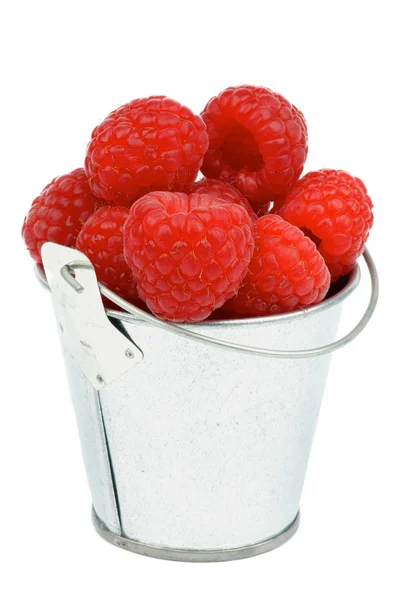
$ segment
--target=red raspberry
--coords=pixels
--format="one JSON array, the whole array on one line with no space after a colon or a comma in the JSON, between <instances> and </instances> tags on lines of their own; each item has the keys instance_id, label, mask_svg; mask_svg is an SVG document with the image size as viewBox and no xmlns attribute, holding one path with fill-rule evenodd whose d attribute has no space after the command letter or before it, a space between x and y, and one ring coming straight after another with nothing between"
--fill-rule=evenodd
<instances>
[{"instance_id":1,"label":"red raspberry","mask_svg":"<svg viewBox=\"0 0 397 600\"><path fill-rule=\"evenodd\" d=\"M139 294L153 313L163 319L180 322L201 322L236 292L247 271L253 250L253 240L250 220L246 210L237 204L232 204L209 195L162 192L153 192L139 199L132 207L124 228L124 245L125 257L135 277Z\"/></svg>"},{"instance_id":2,"label":"red raspberry","mask_svg":"<svg viewBox=\"0 0 397 600\"><path fill-rule=\"evenodd\" d=\"M260 218L254 226L254 234L255 248L247 275L236 296L224 305L223 309L244 316L262 316L278 313L284 313L319 303L326 295L330 285L330 275L323 259L312 240L305 236L300 229L288 223L276 215L267 215Z\"/></svg>"},{"instance_id":3,"label":"red raspberry","mask_svg":"<svg viewBox=\"0 0 397 600\"><path fill-rule=\"evenodd\" d=\"M208 145L208 138L204 122L189 109L164 95L134 100L110 113L104 121L94 129L87 151L85 167L93 193L115 204L129 206L138 198L152 190L166 190L175 189L182 190L183 186L193 183L196 178Z\"/></svg>"},{"instance_id":4,"label":"red raspberry","mask_svg":"<svg viewBox=\"0 0 397 600\"><path fill-rule=\"evenodd\" d=\"M129 213L128 207L106 206L96 211L84 224L77 238L77 248L90 259L95 269L98 279L110 289L128 301L136 301L138 297L136 286L132 273L125 260L123 246L123 228Z\"/></svg>"},{"instance_id":5,"label":"red raspberry","mask_svg":"<svg viewBox=\"0 0 397 600\"><path fill-rule=\"evenodd\" d=\"M273 206L269 203L262 205L256 205L255 208L256 217L259 218L268 214L271 212L275 212L273 210Z\"/></svg>"},{"instance_id":6,"label":"red raspberry","mask_svg":"<svg viewBox=\"0 0 397 600\"><path fill-rule=\"evenodd\" d=\"M203 119L207 126L209 145L201 171L208 177L223 179L234 185L246 197L253 203L262 204L286 195L301 173L307 156L307 130L305 120L301 112L280 95L266 88L246 85L228 88L208 102L202 114Z\"/></svg>"},{"instance_id":7,"label":"red raspberry","mask_svg":"<svg viewBox=\"0 0 397 600\"><path fill-rule=\"evenodd\" d=\"M372 202L367 193L366 187L360 179L352 176L343 171L325 169L318 171L310 172L294 185L278 212L285 219L300 228L315 241L321 254L322 254L334 280L352 270L357 259L363 251L371 227L373 223Z\"/></svg>"},{"instance_id":8,"label":"red raspberry","mask_svg":"<svg viewBox=\"0 0 397 600\"><path fill-rule=\"evenodd\" d=\"M256 221L257 217L253 209L247 199L235 188L227 183L212 179L204 178L193 184L184 191L189 194L195 193L212 195L229 202L243 206L247 211L252 222Z\"/></svg>"},{"instance_id":9,"label":"red raspberry","mask_svg":"<svg viewBox=\"0 0 397 600\"><path fill-rule=\"evenodd\" d=\"M84 170L80 168L75 170L68 174L57 177L43 189L40 195L34 200L30 209L24 220L22 228L22 235L30 254L35 261L41 263L41 246L46 240L71 247L75 246L77 236L83 224L98 207L105 205L104 201L93 196Z\"/></svg>"}]
</instances>

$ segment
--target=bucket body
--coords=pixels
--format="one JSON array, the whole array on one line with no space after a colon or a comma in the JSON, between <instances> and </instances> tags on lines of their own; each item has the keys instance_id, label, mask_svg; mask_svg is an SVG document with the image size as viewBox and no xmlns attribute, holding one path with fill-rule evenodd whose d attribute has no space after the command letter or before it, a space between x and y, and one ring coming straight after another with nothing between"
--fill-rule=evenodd
<instances>
[{"instance_id":1,"label":"bucket body","mask_svg":"<svg viewBox=\"0 0 397 600\"><path fill-rule=\"evenodd\" d=\"M227 549L251 545L273 537L287 529L297 516L300 498L330 361L330 355L306 359L287 360L248 355L198 343L138 320L123 323L127 333L144 354L144 360L99 392L91 386L66 347L64 352L85 462L96 514L109 531L146 544L171 548L197 550ZM309 348L326 344L335 339L342 305L338 302L328 309L259 323L195 325L193 330L232 342L283 349Z\"/></svg>"},{"instance_id":2,"label":"bucket body","mask_svg":"<svg viewBox=\"0 0 397 600\"><path fill-rule=\"evenodd\" d=\"M302 358L272 358L228 349L212 343L202 343L120 311L108 311L110 321L106 318L97 286L98 305L106 326L122 338L122 344L131 342L141 359L107 383L98 375L99 385L89 376L76 350L78 345L91 348L79 330L61 323L69 309L79 314L79 307L61 295L56 298L54 281L50 282L87 475L92 496L95 523L99 532L112 543L143 554L180 560L222 560L258 554L279 545L294 533L298 523L299 503L329 367L331 354ZM317 307L285 315L245 320L209 322L182 327L216 339L239 344L285 350L318 348L335 341L343 302L360 280L358 267L350 276L343 289ZM103 361L117 363L117 357L109 341ZM94 313L91 304L86 309L93 321Z\"/></svg>"}]
</instances>

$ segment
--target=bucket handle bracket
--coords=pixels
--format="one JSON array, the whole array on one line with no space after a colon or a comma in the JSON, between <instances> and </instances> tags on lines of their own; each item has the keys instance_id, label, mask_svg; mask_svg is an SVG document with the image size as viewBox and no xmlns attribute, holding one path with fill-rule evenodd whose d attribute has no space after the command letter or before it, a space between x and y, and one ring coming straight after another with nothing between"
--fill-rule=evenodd
<instances>
[{"instance_id":1,"label":"bucket handle bracket","mask_svg":"<svg viewBox=\"0 0 397 600\"><path fill-rule=\"evenodd\" d=\"M47 282L50 288L59 331L63 344L78 363L82 371L95 389L100 390L139 363L144 358L141 349L116 328L107 317L98 286L94 267L85 255L74 249L69 248L47 241L42 248L42 256ZM77 280L76 273L77 269L79 271Z\"/></svg>"}]
</instances>

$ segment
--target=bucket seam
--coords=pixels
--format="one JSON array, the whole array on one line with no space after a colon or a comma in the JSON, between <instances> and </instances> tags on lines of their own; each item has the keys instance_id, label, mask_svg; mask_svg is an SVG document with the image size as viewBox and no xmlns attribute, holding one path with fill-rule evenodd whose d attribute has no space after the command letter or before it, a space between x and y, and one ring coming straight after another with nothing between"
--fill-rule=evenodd
<instances>
[{"instance_id":1,"label":"bucket seam","mask_svg":"<svg viewBox=\"0 0 397 600\"><path fill-rule=\"evenodd\" d=\"M124 536L124 531L122 522L120 505L115 475L114 469L112 461L108 438L106 430L100 397L100 393L96 390L95 390L100 416L106 449L110 473L112 484L115 506L120 527L121 536Z\"/></svg>"}]
</instances>

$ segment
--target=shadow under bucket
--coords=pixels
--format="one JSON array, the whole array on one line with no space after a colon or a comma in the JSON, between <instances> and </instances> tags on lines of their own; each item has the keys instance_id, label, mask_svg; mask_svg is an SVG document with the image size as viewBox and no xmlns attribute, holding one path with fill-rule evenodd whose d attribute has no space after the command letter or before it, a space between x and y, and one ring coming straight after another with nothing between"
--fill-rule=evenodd
<instances>
[{"instance_id":1,"label":"shadow under bucket","mask_svg":"<svg viewBox=\"0 0 397 600\"><path fill-rule=\"evenodd\" d=\"M372 280L372 296L364 317L348 335L335 342L343 302L359 284L359 267L349 275L343 289L314 308L285 315L229 321L206 322L186 327L164 322L129 304L97 282L92 264L81 252L46 242L42 250L46 279L51 290L93 503L93 520L100 535L115 545L144 555L175 560L218 561L250 557L278 547L294 534L299 524L299 503L332 352L354 338L364 328L375 308L378 292L377 273L367 250L365 256ZM127 312L104 310L99 290Z\"/></svg>"}]
</instances>

